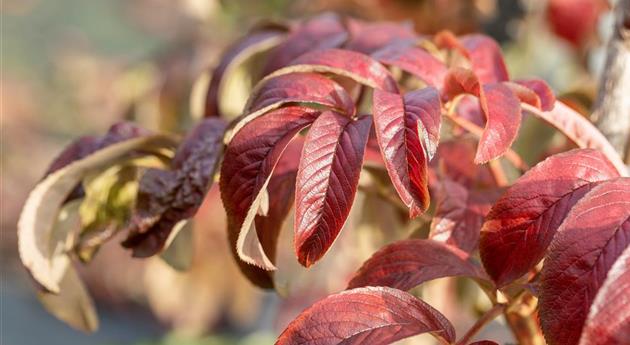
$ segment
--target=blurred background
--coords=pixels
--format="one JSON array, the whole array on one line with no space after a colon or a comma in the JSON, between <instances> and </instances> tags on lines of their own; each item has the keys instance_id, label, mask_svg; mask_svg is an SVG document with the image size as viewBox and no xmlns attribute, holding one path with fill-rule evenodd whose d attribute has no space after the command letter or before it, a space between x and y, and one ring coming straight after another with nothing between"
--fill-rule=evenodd
<instances>
[{"instance_id":1,"label":"blurred background","mask_svg":"<svg viewBox=\"0 0 630 345\"><path fill-rule=\"evenodd\" d=\"M255 290L240 274L228 250L222 206L217 201L218 190L214 187L197 217L192 235L190 266L187 271L176 271L158 258L137 261L112 240L81 273L97 305L102 324L98 332L89 336L68 327L45 312L36 299L32 285L17 256L16 221L27 194L42 175L52 158L74 138L84 134L103 134L114 121L131 117L150 129L166 128L173 114L198 112L189 100L196 81L214 65L223 49L262 19L295 19L331 11L371 20L411 21L419 33L431 34L447 28L459 34L478 31L491 35L501 43L512 77L537 76L546 79L561 98L587 114L597 91L597 76L604 60L604 45L610 26L609 3L604 0L325 0L222 0L120 0L98 1L72 0L3 0L2 5L2 71L0 86L2 94L1 219L1 345L147 344L269 344L299 311L329 293L343 289L347 278L381 243L406 236L406 229L370 218L371 210L384 210L375 200L359 198L349 223L330 255L308 272L299 268L290 249L290 232L284 231L279 259L286 267L281 266L279 295ZM421 293L462 328L472 324L474 315L439 296L442 282L429 283ZM499 320L484 333L493 340L513 341ZM528 123L524 131L538 135L547 130ZM526 149L535 159L541 148ZM406 343L423 342L417 338ZM555 140L549 133L546 140Z\"/></svg>"}]
</instances>

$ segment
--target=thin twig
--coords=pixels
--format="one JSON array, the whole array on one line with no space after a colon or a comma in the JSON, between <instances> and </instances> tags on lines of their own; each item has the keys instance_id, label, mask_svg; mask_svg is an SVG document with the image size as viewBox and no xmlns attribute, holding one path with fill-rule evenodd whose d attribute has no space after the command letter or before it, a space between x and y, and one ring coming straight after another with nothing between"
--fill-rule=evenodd
<instances>
[{"instance_id":1,"label":"thin twig","mask_svg":"<svg viewBox=\"0 0 630 345\"><path fill-rule=\"evenodd\" d=\"M502 314L505 308L505 304L497 304L487 311L477 321L464 335L460 340L456 342L456 345L465 345L482 329L489 323L497 317Z\"/></svg>"}]
</instances>

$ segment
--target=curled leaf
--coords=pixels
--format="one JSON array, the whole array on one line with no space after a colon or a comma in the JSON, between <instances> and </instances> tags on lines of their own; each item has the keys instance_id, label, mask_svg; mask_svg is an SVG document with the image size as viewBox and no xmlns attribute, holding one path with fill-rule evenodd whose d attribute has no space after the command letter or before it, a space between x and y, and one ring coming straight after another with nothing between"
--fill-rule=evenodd
<instances>
[{"instance_id":1,"label":"curled leaf","mask_svg":"<svg viewBox=\"0 0 630 345\"><path fill-rule=\"evenodd\" d=\"M544 111L550 111L553 109L556 102L556 98L555 95L549 86L544 80L535 78L526 79L516 80L514 82L527 88L535 92L538 97L540 101L540 109Z\"/></svg>"},{"instance_id":2,"label":"curled leaf","mask_svg":"<svg viewBox=\"0 0 630 345\"><path fill-rule=\"evenodd\" d=\"M485 269L499 286L503 286L524 275L542 259L548 246L567 213L579 200L599 182L619 176L612 165L599 151L587 149L578 149L555 155L538 164L515 182L491 209L481 230L480 253Z\"/></svg>"},{"instance_id":3,"label":"curled leaf","mask_svg":"<svg viewBox=\"0 0 630 345\"><path fill-rule=\"evenodd\" d=\"M371 116L363 116L355 120L331 111L323 113L313 124L306 138L297 176L295 224L295 249L299 262L308 268L323 256L337 237L347 218L355 197L366 145L371 127Z\"/></svg>"},{"instance_id":4,"label":"curled leaf","mask_svg":"<svg viewBox=\"0 0 630 345\"><path fill-rule=\"evenodd\" d=\"M419 299L405 292L395 289L383 287L368 287L349 290L323 299L304 311L294 320L290 323L277 340L276 345L302 344L307 345L361 344L384 345L389 344L401 339L423 333L430 333L448 343L455 342L455 330L449 321L438 311Z\"/></svg>"},{"instance_id":5,"label":"curled leaf","mask_svg":"<svg viewBox=\"0 0 630 345\"><path fill-rule=\"evenodd\" d=\"M624 250L630 246L630 178L619 178L614 180L603 182L586 194L571 210L552 242L541 273L539 289L540 293L539 304L541 326L548 344L577 344L590 307L603 284L610 269ZM618 303L622 301L607 301L611 303Z\"/></svg>"},{"instance_id":6,"label":"curled leaf","mask_svg":"<svg viewBox=\"0 0 630 345\"><path fill-rule=\"evenodd\" d=\"M245 125L234 137L226 149L220 178L221 195L228 217L228 230L230 237L230 241L234 244L233 249L239 258L250 264L255 265L267 270L276 269L262 247L256 231L251 228L259 210L275 167L288 144L298 133L309 125L319 116L320 112L308 108L297 106L292 106L275 110Z\"/></svg>"},{"instance_id":7,"label":"curled leaf","mask_svg":"<svg viewBox=\"0 0 630 345\"><path fill-rule=\"evenodd\" d=\"M162 148L171 148L175 145L170 138L162 135L151 135L120 142L99 150L84 158L73 162L49 175L37 185L29 195L20 215L18 223L18 239L20 258L35 280L46 289L55 293L59 292L59 277L55 275L51 262L58 254L53 251L50 242L54 235L53 227L62 204L75 187L86 175L110 166L117 162L138 156L139 152L143 154L150 154L159 152Z\"/></svg>"},{"instance_id":8,"label":"curled leaf","mask_svg":"<svg viewBox=\"0 0 630 345\"><path fill-rule=\"evenodd\" d=\"M137 257L146 257L154 255L162 250L173 228L179 221L190 218L194 215L201 204L212 181L214 174L223 146L222 141L226 123L218 118L209 118L204 120L193 129L186 137L178 149L171 163L172 170L148 169L141 178L139 187L135 212L130 222L128 235L122 245L133 250L133 255Z\"/></svg>"},{"instance_id":9,"label":"curled leaf","mask_svg":"<svg viewBox=\"0 0 630 345\"><path fill-rule=\"evenodd\" d=\"M410 217L415 217L426 210L429 204L429 197L427 175L427 161L435 152L438 140L441 114L439 96L435 88L425 88L407 94L403 97L399 95L375 89L373 104L375 129L377 138L388 173L397 192L404 203L410 210Z\"/></svg>"},{"instance_id":10,"label":"curled leaf","mask_svg":"<svg viewBox=\"0 0 630 345\"><path fill-rule=\"evenodd\" d=\"M283 32L278 30L262 30L248 35L226 50L219 63L213 71L207 91L205 105L205 109L204 113L206 117L215 116L226 115L224 103L230 99L225 90L225 81L230 79L235 73L236 69L247 60L258 53L268 50L279 44L283 36Z\"/></svg>"},{"instance_id":11,"label":"curled leaf","mask_svg":"<svg viewBox=\"0 0 630 345\"><path fill-rule=\"evenodd\" d=\"M471 71L460 68L454 68L446 75L443 93L448 100L462 93L469 93L479 97L479 101L486 118L486 124L480 139L474 163L480 164L499 157L508 150L516 138L521 121L521 106L519 100L508 87L500 83L482 85L479 80Z\"/></svg>"},{"instance_id":12,"label":"curled leaf","mask_svg":"<svg viewBox=\"0 0 630 345\"><path fill-rule=\"evenodd\" d=\"M476 34L470 34L459 38L462 46L467 50L467 54L472 66L473 70L483 84L490 83L495 83L509 80L507 69L499 46L496 41L486 35Z\"/></svg>"},{"instance_id":13,"label":"curled leaf","mask_svg":"<svg viewBox=\"0 0 630 345\"><path fill-rule=\"evenodd\" d=\"M350 281L348 285L349 289L365 286L385 286L403 290L408 290L427 281L439 278L455 276L464 276L481 279L485 277L482 270L470 260L468 253L443 243L427 239L411 239L395 242L382 248L363 264Z\"/></svg>"}]
</instances>

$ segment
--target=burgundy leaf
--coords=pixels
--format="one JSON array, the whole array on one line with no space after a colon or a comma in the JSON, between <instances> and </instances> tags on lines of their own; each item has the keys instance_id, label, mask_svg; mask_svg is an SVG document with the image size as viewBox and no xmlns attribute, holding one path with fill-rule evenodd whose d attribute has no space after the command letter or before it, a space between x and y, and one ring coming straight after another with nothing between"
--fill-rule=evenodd
<instances>
[{"instance_id":1,"label":"burgundy leaf","mask_svg":"<svg viewBox=\"0 0 630 345\"><path fill-rule=\"evenodd\" d=\"M264 30L252 33L246 36L225 51L219 63L213 71L208 89L206 94L205 109L204 113L206 117L211 116L218 116L222 115L220 110L219 93L222 82L229 68L242 62L256 53L262 48L270 47L282 38L283 32L278 30Z\"/></svg>"},{"instance_id":2,"label":"burgundy leaf","mask_svg":"<svg viewBox=\"0 0 630 345\"><path fill-rule=\"evenodd\" d=\"M580 344L585 345L620 345L627 344L628 339L630 339L630 305L628 292L630 291L630 247L627 247L611 267L592 304L580 338Z\"/></svg>"},{"instance_id":3,"label":"burgundy leaf","mask_svg":"<svg viewBox=\"0 0 630 345\"><path fill-rule=\"evenodd\" d=\"M509 283L525 274L542 259L548 246L566 215L573 205L599 182L618 176L617 172L610 162L598 151L587 149L578 149L555 155L538 164L516 181L491 209L481 230L480 253L485 269L500 287Z\"/></svg>"},{"instance_id":4,"label":"burgundy leaf","mask_svg":"<svg viewBox=\"0 0 630 345\"><path fill-rule=\"evenodd\" d=\"M298 344L309 345L360 344L385 345L415 335L429 332L449 343L454 342L455 338L455 330L449 321L439 312L424 302L408 293L395 289L383 287L367 287L342 292L328 297L316 303L304 311L294 320L290 323L277 340L276 345L291 345Z\"/></svg>"},{"instance_id":5,"label":"burgundy leaf","mask_svg":"<svg viewBox=\"0 0 630 345\"><path fill-rule=\"evenodd\" d=\"M276 108L285 103L314 103L334 108L348 115L354 115L355 111L354 101L342 87L331 79L316 73L293 73L291 74L283 75L267 80L258 87L255 90L250 97L249 105L246 109L247 112L259 112L263 109L271 109Z\"/></svg>"},{"instance_id":6,"label":"burgundy leaf","mask_svg":"<svg viewBox=\"0 0 630 345\"><path fill-rule=\"evenodd\" d=\"M479 234L483 221L491 206L499 196L500 191L492 190L477 191L471 190L460 184L448 179L443 179L440 194L437 204L435 213L431 223L431 230L428 238L455 246L469 253L477 248L479 240Z\"/></svg>"},{"instance_id":7,"label":"burgundy leaf","mask_svg":"<svg viewBox=\"0 0 630 345\"><path fill-rule=\"evenodd\" d=\"M260 214L256 215L254 221L256 232L264 252L275 266L275 261L278 237L287 216L293 204L294 199L296 178L302 147L304 142L303 137L298 137L290 143L282 154L276 166L267 186L268 194L268 208L264 215ZM272 271L265 271L250 265L253 269L257 269L262 271L269 275L271 280Z\"/></svg>"},{"instance_id":8,"label":"burgundy leaf","mask_svg":"<svg viewBox=\"0 0 630 345\"><path fill-rule=\"evenodd\" d=\"M521 121L521 109L519 100L508 87L500 83L486 85L482 87L480 81L471 71L460 68L454 68L446 75L443 94L449 99L463 93L469 93L479 97L481 107L486 117L486 124L479 142L475 162L481 164L500 156L507 151L516 138Z\"/></svg>"},{"instance_id":9,"label":"burgundy leaf","mask_svg":"<svg viewBox=\"0 0 630 345\"><path fill-rule=\"evenodd\" d=\"M409 93L403 97L399 95L379 90L374 91L373 107L375 128L379 145L389 174L393 184L402 200L410 208L410 217L415 217L426 210L429 204L429 196L427 184L427 155L431 156L435 151L438 140L441 112L439 96L434 88L429 87Z\"/></svg>"},{"instance_id":10,"label":"burgundy leaf","mask_svg":"<svg viewBox=\"0 0 630 345\"><path fill-rule=\"evenodd\" d=\"M395 42L410 42L417 38L411 23L402 23L385 22L369 23L350 18L347 22L348 30L350 33L350 38L343 48L352 50L366 54L370 54L379 49Z\"/></svg>"},{"instance_id":11,"label":"burgundy leaf","mask_svg":"<svg viewBox=\"0 0 630 345\"><path fill-rule=\"evenodd\" d=\"M626 176L628 172L626 165L612 146L599 130L587 119L561 102L556 102L552 111L541 111L533 107L527 105L523 105L523 109L537 117L547 122L565 135L580 148L589 148L601 151L611 162L622 175Z\"/></svg>"},{"instance_id":12,"label":"burgundy leaf","mask_svg":"<svg viewBox=\"0 0 630 345\"><path fill-rule=\"evenodd\" d=\"M255 89L251 95L245 110L245 114L238 119L226 135L226 142L230 141L235 133L239 131L243 126L252 120L272 110L291 103L309 103L319 106L330 107L350 116L354 115L355 111L354 102L348 93L336 82L322 75L314 73L291 73L263 80Z\"/></svg>"},{"instance_id":13,"label":"burgundy leaf","mask_svg":"<svg viewBox=\"0 0 630 345\"><path fill-rule=\"evenodd\" d=\"M553 109L556 101L555 95L547 83L541 79L534 78L530 79L526 79L513 81L516 83L524 86L530 89L537 94L540 100L541 110L545 111L549 111Z\"/></svg>"},{"instance_id":14,"label":"burgundy leaf","mask_svg":"<svg viewBox=\"0 0 630 345\"><path fill-rule=\"evenodd\" d=\"M278 70L266 78L269 78L284 74L298 72L306 72L329 73L347 77L357 82L376 89L382 89L391 92L398 92L398 87L396 82L387 69L377 61L364 54L352 51L339 49L328 49L310 52L303 55L297 59L291 62L289 66Z\"/></svg>"},{"instance_id":15,"label":"burgundy leaf","mask_svg":"<svg viewBox=\"0 0 630 345\"><path fill-rule=\"evenodd\" d=\"M410 44L402 43L389 45L371 55L377 60L384 64L397 67L419 78L429 85L436 87L441 87L445 76L448 71L444 63L423 49Z\"/></svg>"},{"instance_id":16,"label":"burgundy leaf","mask_svg":"<svg viewBox=\"0 0 630 345\"><path fill-rule=\"evenodd\" d=\"M478 77L482 84L501 82L509 80L507 69L505 65L499 45L491 38L487 36L479 34L471 34L458 38L467 51L473 70Z\"/></svg>"},{"instance_id":17,"label":"burgundy leaf","mask_svg":"<svg viewBox=\"0 0 630 345\"><path fill-rule=\"evenodd\" d=\"M619 178L614 180L603 182L594 188L575 205L558 231L550 247L541 272L539 305L541 326L548 344L577 344L590 307L598 291L604 282L609 270L615 261L630 244L630 178ZM608 300L607 303L624 303L619 300Z\"/></svg>"},{"instance_id":18,"label":"burgundy leaf","mask_svg":"<svg viewBox=\"0 0 630 345\"><path fill-rule=\"evenodd\" d=\"M133 255L137 257L145 257L153 255L162 250L173 228L179 221L190 218L195 214L204 199L213 178L214 173L220 157L223 145L223 135L226 125L223 120L216 118L209 118L200 122L187 136L176 152L171 164L172 170L148 169L140 180L135 212L130 221L128 238L122 243L125 247L133 249Z\"/></svg>"},{"instance_id":19,"label":"burgundy leaf","mask_svg":"<svg viewBox=\"0 0 630 345\"><path fill-rule=\"evenodd\" d=\"M334 112L329 111L322 114L313 124L307 136L299 167L297 179L295 225L295 249L299 262L308 268L324 255L340 232L347 218L354 200L366 145L371 127L371 116L364 116L354 120Z\"/></svg>"},{"instance_id":20,"label":"burgundy leaf","mask_svg":"<svg viewBox=\"0 0 630 345\"><path fill-rule=\"evenodd\" d=\"M252 231L252 225L267 192L268 184L272 173L282 153L293 138L303 129L313 122L321 112L299 106L292 106L275 110L246 124L233 138L226 150L221 171L220 187L222 200L228 216L228 230L233 249L238 256L246 262L272 271L275 267L262 248L256 231Z\"/></svg>"},{"instance_id":21,"label":"burgundy leaf","mask_svg":"<svg viewBox=\"0 0 630 345\"><path fill-rule=\"evenodd\" d=\"M280 68L287 66L291 61L308 52L318 50L339 47L347 40L348 34L339 16L335 14L326 13L315 17L300 24L295 27L283 43L282 43L272 51L268 59L263 74L266 75Z\"/></svg>"},{"instance_id":22,"label":"burgundy leaf","mask_svg":"<svg viewBox=\"0 0 630 345\"><path fill-rule=\"evenodd\" d=\"M469 188L476 186L487 187L496 186L487 166L474 164L474 160L476 145L475 139L468 137L460 139L442 142L438 148L437 159L439 171L451 180Z\"/></svg>"},{"instance_id":23,"label":"burgundy leaf","mask_svg":"<svg viewBox=\"0 0 630 345\"><path fill-rule=\"evenodd\" d=\"M499 344L493 341L487 340L480 340L482 341L478 341L470 343L469 345L499 345Z\"/></svg>"},{"instance_id":24,"label":"burgundy leaf","mask_svg":"<svg viewBox=\"0 0 630 345\"><path fill-rule=\"evenodd\" d=\"M427 239L412 239L395 242L381 249L365 262L350 281L348 285L349 289L365 286L385 286L403 290L408 290L427 281L439 278L455 276L464 276L483 279L484 275L482 270L469 259L469 254L457 248L435 241Z\"/></svg>"}]
</instances>

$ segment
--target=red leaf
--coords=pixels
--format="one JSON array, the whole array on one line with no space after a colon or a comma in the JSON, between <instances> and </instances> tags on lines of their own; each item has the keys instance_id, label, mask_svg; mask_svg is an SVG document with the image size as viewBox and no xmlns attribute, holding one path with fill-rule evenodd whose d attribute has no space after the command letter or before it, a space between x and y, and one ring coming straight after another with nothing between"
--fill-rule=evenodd
<instances>
[{"instance_id":1,"label":"red leaf","mask_svg":"<svg viewBox=\"0 0 630 345\"><path fill-rule=\"evenodd\" d=\"M449 100L462 93L469 93L479 97L480 104L486 117L486 124L480 140L475 159L475 163L480 164L499 157L509 149L517 136L521 121L521 108L519 100L508 87L500 83L481 86L479 79L470 71L462 68L454 68L446 75L443 93Z\"/></svg>"},{"instance_id":2,"label":"red leaf","mask_svg":"<svg viewBox=\"0 0 630 345\"><path fill-rule=\"evenodd\" d=\"M455 246L469 253L476 249L479 241L479 234L483 221L491 206L498 197L501 190L495 191L483 190L485 191L473 191L460 184L447 179L442 179L442 187L436 208L435 214L432 220L429 238Z\"/></svg>"},{"instance_id":3,"label":"red leaf","mask_svg":"<svg viewBox=\"0 0 630 345\"><path fill-rule=\"evenodd\" d=\"M246 106L245 113L237 119L227 133L225 139L228 143L235 133L252 120L270 111L291 103L310 103L316 106L323 106L330 107L350 116L355 114L354 102L348 93L338 84L329 78L315 73L291 73L270 78L266 78L260 82L252 93Z\"/></svg>"},{"instance_id":4,"label":"red leaf","mask_svg":"<svg viewBox=\"0 0 630 345\"><path fill-rule=\"evenodd\" d=\"M404 41L409 42L417 38L412 25L407 25L411 23L402 23L384 22L370 23L361 21L354 19L347 20L348 31L350 32L350 39L343 48L367 54L369 54L391 43Z\"/></svg>"},{"instance_id":5,"label":"red leaf","mask_svg":"<svg viewBox=\"0 0 630 345\"><path fill-rule=\"evenodd\" d=\"M530 79L526 79L513 81L516 83L524 86L528 88L537 94L540 100L541 110L545 111L549 111L553 109L556 101L555 95L547 83L541 79L534 78Z\"/></svg>"},{"instance_id":6,"label":"red leaf","mask_svg":"<svg viewBox=\"0 0 630 345\"><path fill-rule=\"evenodd\" d=\"M398 87L396 82L386 68L378 62L370 57L364 54L352 51L339 49L329 49L325 50L320 50L307 53L290 63L290 65L275 72L266 78L289 73L298 72L306 72L329 73L347 77L357 82L376 89L382 89L391 92L398 92Z\"/></svg>"},{"instance_id":7,"label":"red leaf","mask_svg":"<svg viewBox=\"0 0 630 345\"><path fill-rule=\"evenodd\" d=\"M594 188L575 205L560 228L551 245L540 276L540 285L539 312L543 332L549 345L560 344L577 344L590 307L608 272L615 261L630 244L630 178L619 178L614 180L603 182ZM608 300L607 303L623 303L622 301Z\"/></svg>"},{"instance_id":8,"label":"red leaf","mask_svg":"<svg viewBox=\"0 0 630 345\"><path fill-rule=\"evenodd\" d=\"M542 111L524 104L523 109L537 117L547 122L565 135L580 148L589 148L598 150L602 152L618 170L620 174L626 176L628 172L627 168L617 152L608 141L590 121L561 102L556 102L552 111Z\"/></svg>"},{"instance_id":9,"label":"red leaf","mask_svg":"<svg viewBox=\"0 0 630 345\"><path fill-rule=\"evenodd\" d=\"M487 36L479 34L471 34L460 37L459 40L468 53L468 57L471 62L473 70L478 77L482 84L495 83L509 80L507 69L505 65L499 45L491 38Z\"/></svg>"},{"instance_id":10,"label":"red leaf","mask_svg":"<svg viewBox=\"0 0 630 345\"><path fill-rule=\"evenodd\" d=\"M363 264L350 281L348 285L349 289L365 286L385 286L403 290L408 290L427 281L439 278L454 276L464 276L483 279L484 275L481 269L469 260L468 253L440 242L427 239L411 239L396 242L382 248Z\"/></svg>"},{"instance_id":11,"label":"red leaf","mask_svg":"<svg viewBox=\"0 0 630 345\"><path fill-rule=\"evenodd\" d=\"M483 341L478 341L468 344L471 345L499 345L499 344L493 341L487 340L481 340Z\"/></svg>"},{"instance_id":12,"label":"red leaf","mask_svg":"<svg viewBox=\"0 0 630 345\"><path fill-rule=\"evenodd\" d=\"M230 67L250 57L259 50L259 46L269 46L279 40L283 32L275 30L263 30L265 31L256 32L246 36L225 51L219 63L213 71L206 96L205 111L204 113L206 117L211 116L220 116L219 95L220 86L224 76Z\"/></svg>"},{"instance_id":13,"label":"red leaf","mask_svg":"<svg viewBox=\"0 0 630 345\"><path fill-rule=\"evenodd\" d=\"M439 96L436 89L429 87L409 93L403 97L399 95L379 90L374 91L373 107L375 128L379 145L390 177L394 186L402 200L410 209L410 217L415 217L426 210L429 204L429 195L427 185L427 154L433 155L438 141L441 111Z\"/></svg>"},{"instance_id":14,"label":"red leaf","mask_svg":"<svg viewBox=\"0 0 630 345\"><path fill-rule=\"evenodd\" d=\"M391 44L376 52L371 56L384 64L397 67L421 79L430 86L441 87L445 76L448 71L444 63L423 49L407 43Z\"/></svg>"},{"instance_id":15,"label":"red leaf","mask_svg":"<svg viewBox=\"0 0 630 345\"><path fill-rule=\"evenodd\" d=\"M377 288L367 287L342 292L328 297L316 303L304 311L294 320L290 323L277 340L276 345L302 344L325 345L342 344L346 345L359 344L384 345L415 335L429 332L449 343L454 342L455 338L455 330L449 321L438 311L419 299L405 292L390 288L381 287Z\"/></svg>"},{"instance_id":16,"label":"red leaf","mask_svg":"<svg viewBox=\"0 0 630 345\"><path fill-rule=\"evenodd\" d=\"M355 109L354 102L345 89L331 79L319 74L313 73L292 73L265 80L251 94L246 111L251 117L251 113L264 113L288 103L314 103L318 105L330 107L351 116L355 114Z\"/></svg>"},{"instance_id":17,"label":"red leaf","mask_svg":"<svg viewBox=\"0 0 630 345\"><path fill-rule=\"evenodd\" d=\"M276 261L277 241L284 222L293 204L297 171L302 148L304 142L303 137L297 137L289 144L281 156L268 183L267 190L272 192L268 194L268 209L265 215L260 214L256 215L254 221L256 232L261 244L263 250L274 266ZM269 288L273 287L273 271L267 271L254 266L243 263L242 269L251 273L246 273L252 282L262 288ZM251 279L257 276L266 276L266 278Z\"/></svg>"},{"instance_id":18,"label":"red leaf","mask_svg":"<svg viewBox=\"0 0 630 345\"><path fill-rule=\"evenodd\" d=\"M451 180L469 188L474 186L489 187L496 185L487 167L482 165L475 165L474 160L476 145L476 141L472 138L468 137L463 139L452 140L440 143L437 154L439 166L439 171Z\"/></svg>"},{"instance_id":19,"label":"red leaf","mask_svg":"<svg viewBox=\"0 0 630 345\"><path fill-rule=\"evenodd\" d=\"M332 244L343 227L351 208L356 192L365 149L371 126L371 116L364 116L354 120L331 111L322 114L313 124L307 136L298 172L296 188L295 239L295 249L299 262L308 268L322 257Z\"/></svg>"},{"instance_id":20,"label":"red leaf","mask_svg":"<svg viewBox=\"0 0 630 345\"><path fill-rule=\"evenodd\" d=\"M233 138L226 150L221 171L220 187L222 199L228 216L228 229L233 248L241 259L251 264L256 265L268 270L274 270L274 266L262 248L256 232L251 229L254 218L258 212L266 192L271 175L282 153L296 134L313 122L320 112L303 107L293 106L275 110L262 117L256 119L244 126Z\"/></svg>"},{"instance_id":21,"label":"red leaf","mask_svg":"<svg viewBox=\"0 0 630 345\"><path fill-rule=\"evenodd\" d=\"M598 151L587 149L578 149L555 155L538 164L520 178L516 182L492 208L481 230L480 253L485 269L500 287L509 283L525 274L541 260L556 231L573 205L599 182L618 176L617 172L610 162Z\"/></svg>"},{"instance_id":22,"label":"red leaf","mask_svg":"<svg viewBox=\"0 0 630 345\"><path fill-rule=\"evenodd\" d=\"M520 102L525 103L540 109L542 109L541 100L537 93L525 86L515 82L504 82L503 85L507 86L519 100Z\"/></svg>"},{"instance_id":23,"label":"red leaf","mask_svg":"<svg viewBox=\"0 0 630 345\"><path fill-rule=\"evenodd\" d=\"M628 339L630 339L630 305L628 302L628 293L630 290L630 247L627 247L611 267L592 304L580 338L580 344L585 345L620 345L627 344Z\"/></svg>"},{"instance_id":24,"label":"red leaf","mask_svg":"<svg viewBox=\"0 0 630 345\"><path fill-rule=\"evenodd\" d=\"M308 52L318 50L339 47L347 40L348 34L339 16L335 14L325 13L304 22L295 27L284 42L274 49L267 60L267 64L264 69L264 76L280 68L287 66L291 61Z\"/></svg>"}]
</instances>

